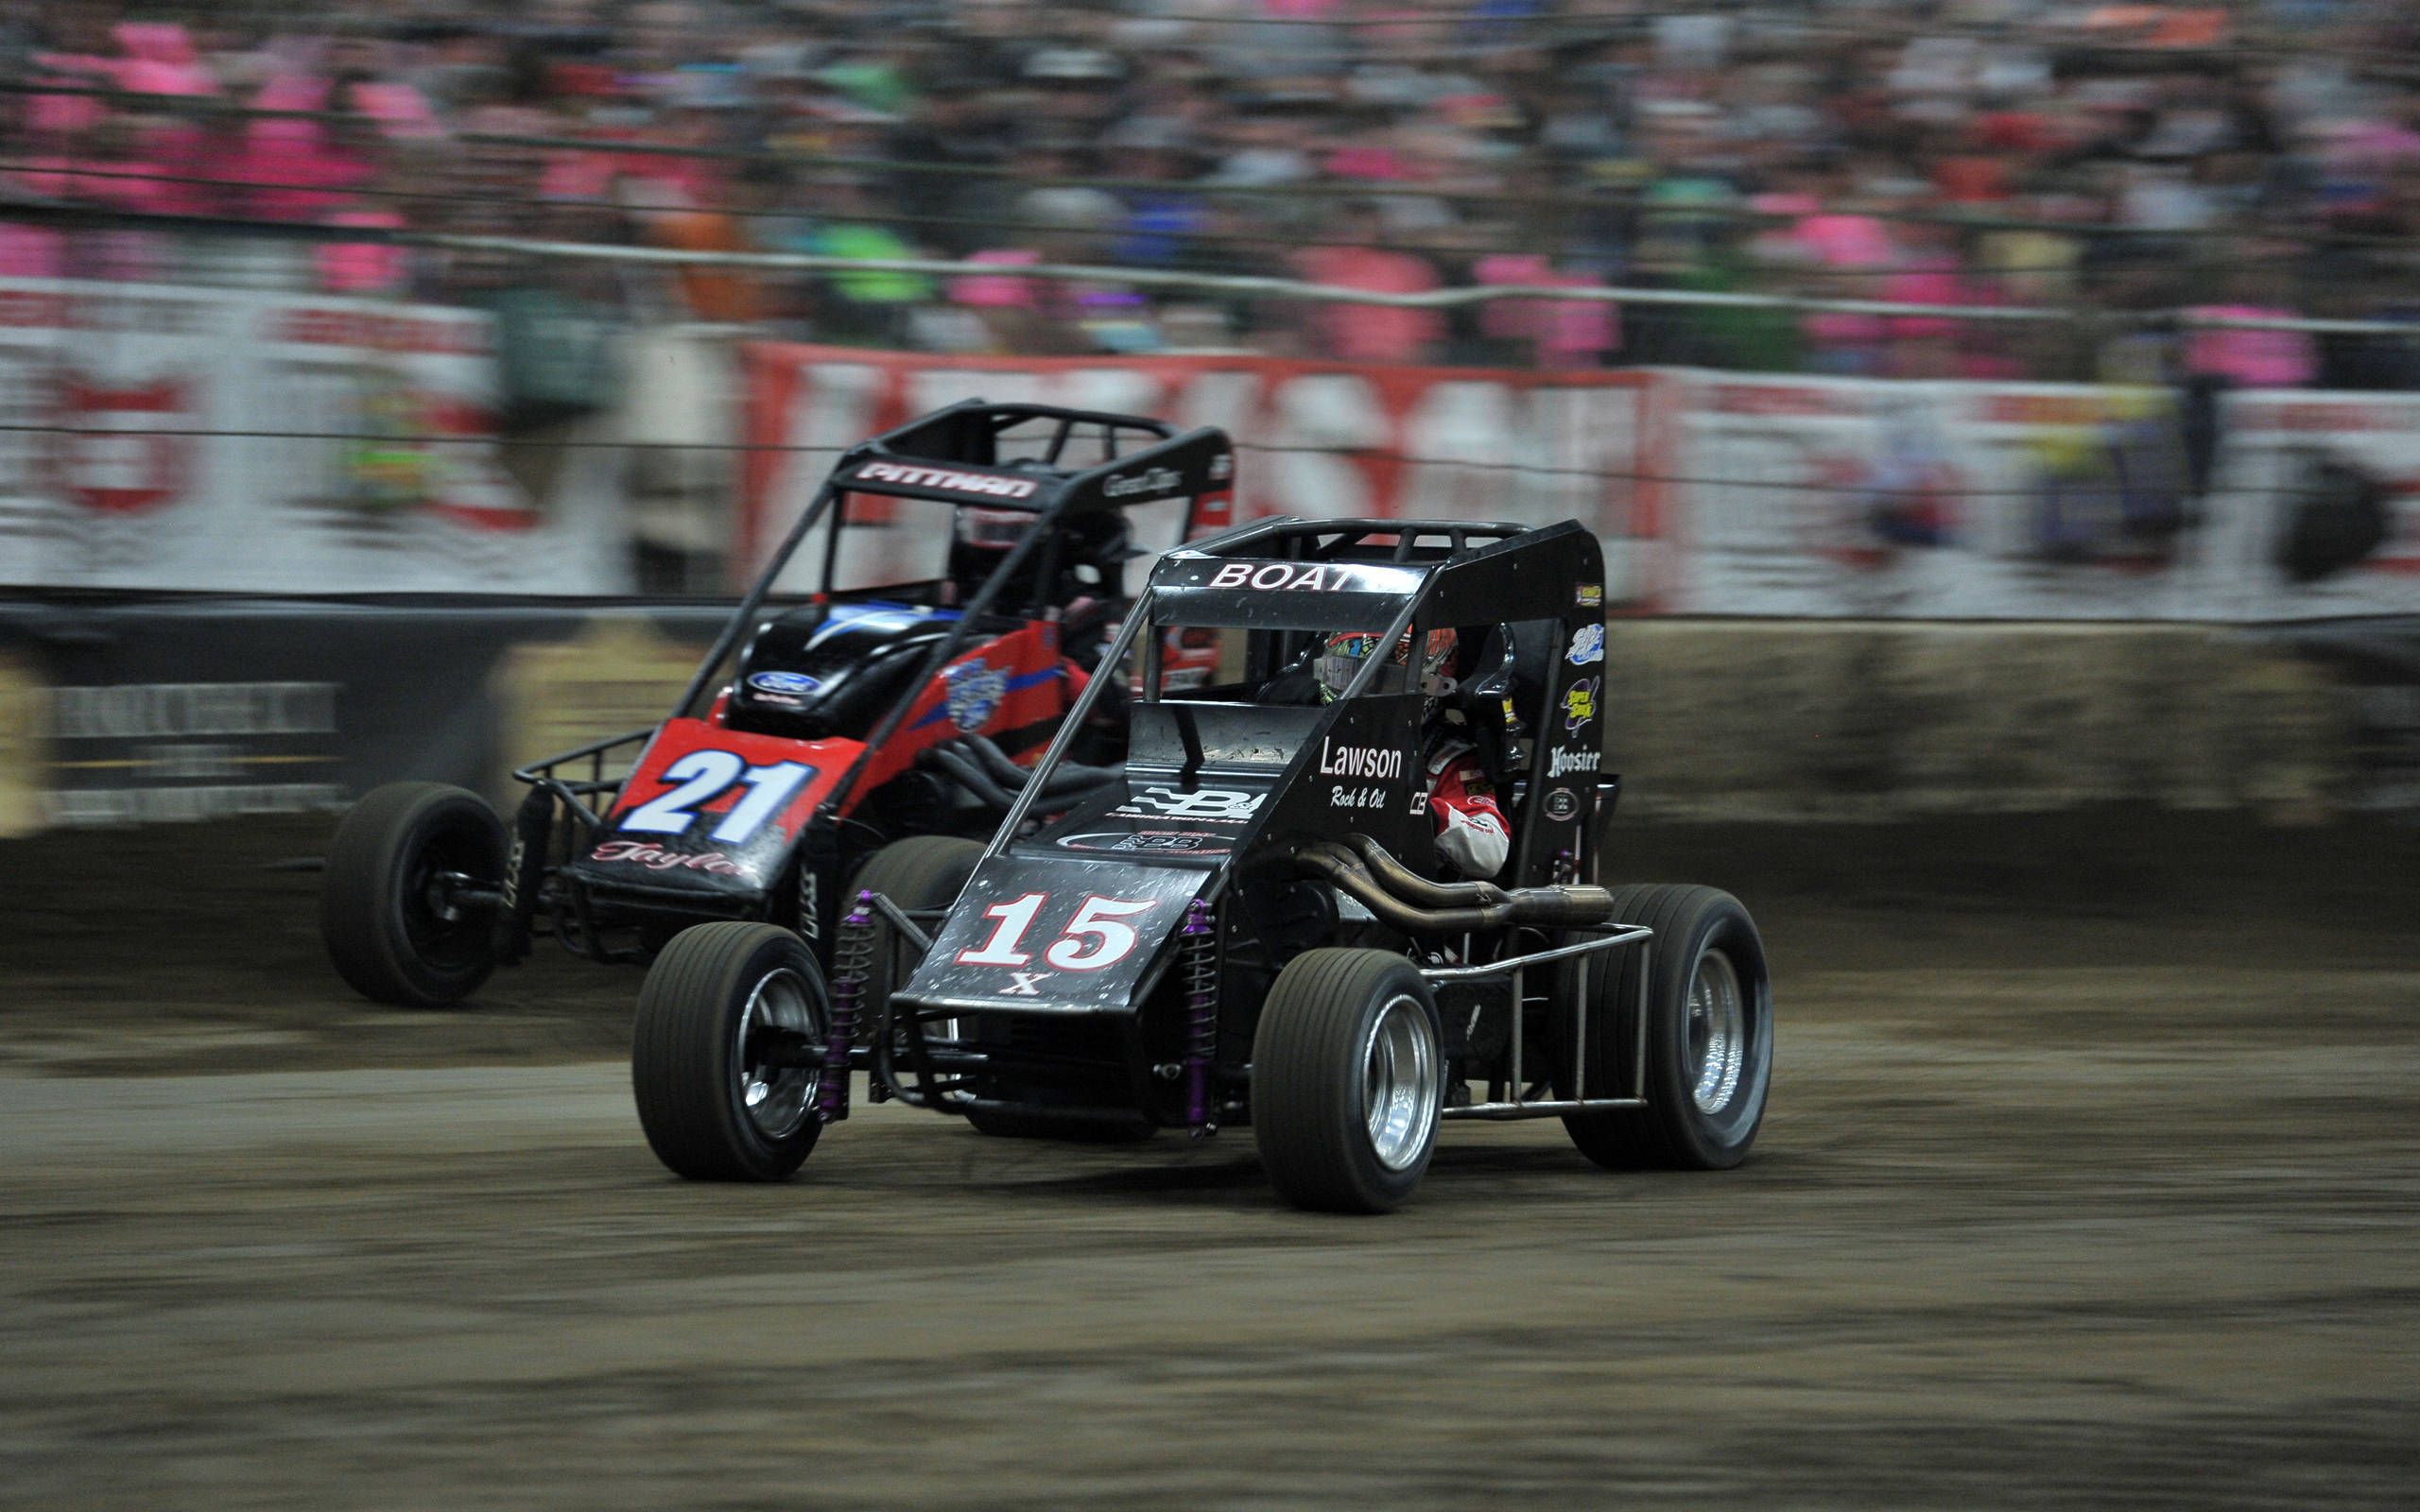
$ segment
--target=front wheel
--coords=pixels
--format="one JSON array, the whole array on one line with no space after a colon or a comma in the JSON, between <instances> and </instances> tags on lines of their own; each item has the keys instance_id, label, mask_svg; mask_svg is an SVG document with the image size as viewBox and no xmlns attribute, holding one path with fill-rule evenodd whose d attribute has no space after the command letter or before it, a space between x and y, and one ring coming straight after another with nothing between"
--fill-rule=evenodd
<instances>
[{"instance_id":1,"label":"front wheel","mask_svg":"<svg viewBox=\"0 0 2420 1512\"><path fill-rule=\"evenodd\" d=\"M386 784L365 795L340 822L324 865L320 908L322 942L338 975L367 999L404 1006L437 1007L459 1002L480 987L496 964L493 897L500 893L506 858L505 828L493 808L475 793L441 783L414 782ZM485 904L469 901L479 892L490 896Z\"/></svg>"},{"instance_id":2,"label":"front wheel","mask_svg":"<svg viewBox=\"0 0 2420 1512\"><path fill-rule=\"evenodd\" d=\"M632 1083L639 1117L650 1147L666 1166L680 1176L700 1180L774 1181L787 1177L804 1161L822 1131L816 1106L823 1071L798 1063L797 1050L824 1048L830 1005L822 976L803 938L789 931L764 923L723 921L694 926L675 936L650 968L639 998L633 1039Z\"/></svg>"},{"instance_id":3,"label":"front wheel","mask_svg":"<svg viewBox=\"0 0 2420 1512\"><path fill-rule=\"evenodd\" d=\"M1762 1124L1768 1097L1773 1053L1773 1004L1764 948L1747 909L1726 892L1694 885L1632 885L1614 889L1616 923L1646 925L1655 930L1646 970L1646 1108L1565 1115L1565 1129L1583 1156L1607 1168L1728 1169L1744 1161ZM1631 1089L1642 971L1640 951L1621 950L1618 967L1590 970L1594 999L1580 1011L1588 1013L1586 1092L1592 1097L1624 1094ZM1561 1044L1559 1082L1569 1094L1568 1044Z\"/></svg>"},{"instance_id":4,"label":"front wheel","mask_svg":"<svg viewBox=\"0 0 2420 1512\"><path fill-rule=\"evenodd\" d=\"M1418 971L1400 955L1374 950L1325 948L1306 952L1281 970L1262 1008L1254 1039L1251 1096L1254 1138L1265 1170L1281 1195L1297 1207L1340 1212L1382 1212L1404 1202L1423 1178L1433 1153L1445 1077L1438 1015L1431 993Z\"/></svg>"}]
</instances>

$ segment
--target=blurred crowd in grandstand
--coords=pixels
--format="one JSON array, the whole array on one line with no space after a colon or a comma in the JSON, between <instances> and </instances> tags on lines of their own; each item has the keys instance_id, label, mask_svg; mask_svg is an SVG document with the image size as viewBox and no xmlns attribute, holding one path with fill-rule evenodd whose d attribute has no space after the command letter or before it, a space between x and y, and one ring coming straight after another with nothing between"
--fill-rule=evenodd
<instances>
[{"instance_id":1,"label":"blurred crowd in grandstand","mask_svg":"<svg viewBox=\"0 0 2420 1512\"><path fill-rule=\"evenodd\" d=\"M2397 0L2256 0L2172 6L2026 0L1785 0L1670 9L1645 0L331 0L307 8L249 0L1 2L0 275L192 279L227 241L139 219L153 215L849 257L977 259L985 273L942 278L868 268L828 277L546 260L543 278L645 313L751 321L822 339L1025 352L1252 348L1366 361L1484 360L1558 367L1660 361L1917 376L2124 376L2155 311L2420 318L2420 9ZM1769 292L1944 306L2042 305L2095 311L2095 319L2019 327L1911 315L1523 300L1446 312L1318 305L1027 277L1035 261L1278 275L1384 291L1504 284ZM2400 337L2216 329L2161 347L2162 359L2236 384L2420 387L2420 343ZM278 274L350 294L461 298L536 277L531 260L420 245L325 240L275 243Z\"/></svg>"}]
</instances>

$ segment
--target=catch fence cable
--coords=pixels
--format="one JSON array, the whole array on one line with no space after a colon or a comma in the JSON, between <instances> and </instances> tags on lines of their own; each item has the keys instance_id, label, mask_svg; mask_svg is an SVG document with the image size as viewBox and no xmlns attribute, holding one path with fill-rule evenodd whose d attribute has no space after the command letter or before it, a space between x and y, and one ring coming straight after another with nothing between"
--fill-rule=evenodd
<instances>
[{"instance_id":1,"label":"catch fence cable","mask_svg":"<svg viewBox=\"0 0 2420 1512\"><path fill-rule=\"evenodd\" d=\"M1236 441L1233 449L1245 453L1384 459L1397 465L1692 487L1852 494L1861 497L1949 497L1966 499L2038 496L2038 488L1947 488L1762 478L1724 478L1614 468L1591 468L1400 454L1382 448ZM836 455L850 449L839 444L725 441L680 441L528 436L415 435L294 430L107 426L98 428L55 423L0 422L0 435L138 436L173 438L339 442L392 447L424 445L557 447L597 450L691 451L802 455ZM2268 490L2213 487L2201 497Z\"/></svg>"},{"instance_id":2,"label":"catch fence cable","mask_svg":"<svg viewBox=\"0 0 2420 1512\"><path fill-rule=\"evenodd\" d=\"M400 188L372 184L351 187L179 172L156 168L61 166L55 163L0 159L0 173L38 174L52 180L149 183L253 193L288 193L331 198L496 207L525 214L595 210L637 218L666 213L717 215L748 221L801 222L810 226L868 223L1061 235L1072 231L1066 223L975 215L866 209L828 215L804 206L751 208L729 204L684 206L672 211L609 198ZM1403 244L1298 233L1279 229L1257 232L1118 223L1072 230L1105 238L1207 247L1301 248L1381 248ZM2305 261L2310 251L2282 232L2203 228L2196 239L2275 243L2267 250L2196 251L2187 266L2196 271ZM2141 236L2144 229L2110 223L2043 222L1915 212L1876 217L1957 226L1970 232L2057 229L2061 234L2079 239ZM2079 279L2133 269L2133 263L2090 270L2072 261L2030 265L1985 265L1970 271L1992 278L2060 273ZM1678 211L1626 199L1597 202L1598 213L1617 212L1650 219L1696 217L1700 208ZM2322 236L2332 248L2412 249L2410 239L2371 233L2330 235ZM1894 266L1852 267L1824 266L1791 270L1820 279L1899 277L1908 270ZM1724 206L1719 219L1781 228L1800 218L1795 214ZM303 222L230 215L221 223L268 232ZM1192 185L1162 184L1162 189L1177 199L1195 192ZM2152 246L2140 255L2173 264L2173 254ZM994 271L1013 277L1018 265L999 264ZM0 220L25 207L0 204ZM1338 198L1357 198L1359 190L1345 190Z\"/></svg>"}]
</instances>

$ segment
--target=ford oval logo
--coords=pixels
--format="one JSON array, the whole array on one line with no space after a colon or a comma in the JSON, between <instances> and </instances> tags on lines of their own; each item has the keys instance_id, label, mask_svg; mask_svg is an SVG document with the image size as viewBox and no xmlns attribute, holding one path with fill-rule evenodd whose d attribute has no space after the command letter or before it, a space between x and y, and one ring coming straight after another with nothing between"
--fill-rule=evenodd
<instances>
[{"instance_id":1,"label":"ford oval logo","mask_svg":"<svg viewBox=\"0 0 2420 1512\"><path fill-rule=\"evenodd\" d=\"M752 674L746 681L751 688L770 694L804 695L819 691L821 685L819 679L804 674L782 671L768 671Z\"/></svg>"}]
</instances>

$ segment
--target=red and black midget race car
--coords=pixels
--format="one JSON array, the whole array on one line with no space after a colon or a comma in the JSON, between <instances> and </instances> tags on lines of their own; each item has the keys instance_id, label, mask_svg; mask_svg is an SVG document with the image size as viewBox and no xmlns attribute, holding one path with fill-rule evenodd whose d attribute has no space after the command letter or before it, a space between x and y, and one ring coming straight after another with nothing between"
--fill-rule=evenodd
<instances>
[{"instance_id":1,"label":"red and black midget race car","mask_svg":"<svg viewBox=\"0 0 2420 1512\"><path fill-rule=\"evenodd\" d=\"M760 924L713 923L684 932L655 963L642 990L633 1042L633 1089L649 1145L671 1170L697 1178L771 1180L788 1176L850 1108L851 1072L868 1073L870 1095L962 1117L986 1134L1124 1138L1246 1125L1280 1194L1305 1208L1374 1212L1402 1202L1422 1179L1443 1121L1562 1118L1580 1151L1600 1164L1723 1169L1745 1159L1762 1122L1772 1068L1773 1004L1761 936L1739 901L1710 886L1609 884L1618 863L1607 833L1619 780L1603 771L1605 620L1601 548L1583 525L1274 519L1168 553L1103 654L1098 674L987 844L930 835L897 843L863 868L843 919L830 979L796 935ZM1476 763L1499 803L1506 842L1490 876L1447 879L1437 751ZM1069 802L1049 802L1084 715L1136 666L1128 757L1114 780ZM1170 677L1167 648L1208 642L1218 650L1213 680Z\"/></svg>"},{"instance_id":2,"label":"red and black midget race car","mask_svg":"<svg viewBox=\"0 0 2420 1512\"><path fill-rule=\"evenodd\" d=\"M845 452L733 614L668 717L659 726L601 740L514 772L529 790L510 828L478 794L431 782L389 784L366 795L342 820L324 866L321 934L337 971L365 997L409 1006L457 1003L548 933L575 953L603 962L646 962L681 929L709 919L768 920L816 943L831 937L834 902L869 854L905 836L985 834L1025 788L1029 759L1068 719L1105 635L1129 605L1123 583L1138 506L1176 517L1168 544L1226 519L1234 459L1225 435L1123 415L975 400L943 409ZM1123 754L1123 696L1092 699L1072 747L1095 763ZM865 572L852 549L877 538L894 550L929 551L930 576ZM1055 809L1111 775L1081 763L1065 765L1035 798Z\"/></svg>"}]
</instances>

